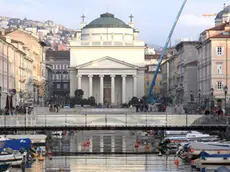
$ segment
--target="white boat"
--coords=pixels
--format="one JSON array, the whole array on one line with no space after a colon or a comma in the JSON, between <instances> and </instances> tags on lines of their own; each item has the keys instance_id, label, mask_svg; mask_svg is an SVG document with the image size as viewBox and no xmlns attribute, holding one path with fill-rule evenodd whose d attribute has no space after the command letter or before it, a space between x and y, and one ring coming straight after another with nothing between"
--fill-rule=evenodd
<instances>
[{"instance_id":1,"label":"white boat","mask_svg":"<svg viewBox=\"0 0 230 172\"><path fill-rule=\"evenodd\" d=\"M204 134L196 131L190 131L192 132L188 132L186 135L182 136L173 136L165 137L165 139L174 140L176 141L177 140L182 142L186 140L195 140L210 139L218 139L218 137L217 136L213 136L208 134Z\"/></svg>"},{"instance_id":2,"label":"white boat","mask_svg":"<svg viewBox=\"0 0 230 172\"><path fill-rule=\"evenodd\" d=\"M6 136L0 135L0 141L10 140L6 137Z\"/></svg>"},{"instance_id":3,"label":"white boat","mask_svg":"<svg viewBox=\"0 0 230 172\"><path fill-rule=\"evenodd\" d=\"M221 143L217 143L213 142L207 143L209 142L205 143L193 142L192 143L182 144L182 145L179 149L176 154L176 156L180 157L181 159L188 160L195 159L199 158L200 154L204 151L208 153L209 154L230 154L230 148L229 144Z\"/></svg>"},{"instance_id":4,"label":"white boat","mask_svg":"<svg viewBox=\"0 0 230 172\"><path fill-rule=\"evenodd\" d=\"M201 155L200 158L197 159L191 162L191 166L194 168L200 169L212 166L230 166L230 154L214 154L210 155L206 153L204 153L208 155L204 156Z\"/></svg>"},{"instance_id":5,"label":"white boat","mask_svg":"<svg viewBox=\"0 0 230 172\"><path fill-rule=\"evenodd\" d=\"M24 155L25 157L25 153L23 154L22 154L19 152L15 152L12 154L7 154L3 152L4 153L0 154L0 163L4 163L7 162L11 163L11 166L16 166L21 165Z\"/></svg>"}]
</instances>

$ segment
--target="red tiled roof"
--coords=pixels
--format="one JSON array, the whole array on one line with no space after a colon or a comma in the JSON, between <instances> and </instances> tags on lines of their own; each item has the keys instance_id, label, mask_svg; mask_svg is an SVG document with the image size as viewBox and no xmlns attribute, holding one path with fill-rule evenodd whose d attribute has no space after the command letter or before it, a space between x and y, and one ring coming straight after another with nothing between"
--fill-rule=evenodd
<instances>
[{"instance_id":1,"label":"red tiled roof","mask_svg":"<svg viewBox=\"0 0 230 172\"><path fill-rule=\"evenodd\" d=\"M223 32L214 36L210 37L211 38L230 38L230 31L226 31L228 32ZM227 34L222 34L225 33Z\"/></svg>"},{"instance_id":2,"label":"red tiled roof","mask_svg":"<svg viewBox=\"0 0 230 172\"><path fill-rule=\"evenodd\" d=\"M215 27L210 28L204 31L217 30L224 30L226 25L230 23L223 23L223 24L215 26Z\"/></svg>"}]
</instances>

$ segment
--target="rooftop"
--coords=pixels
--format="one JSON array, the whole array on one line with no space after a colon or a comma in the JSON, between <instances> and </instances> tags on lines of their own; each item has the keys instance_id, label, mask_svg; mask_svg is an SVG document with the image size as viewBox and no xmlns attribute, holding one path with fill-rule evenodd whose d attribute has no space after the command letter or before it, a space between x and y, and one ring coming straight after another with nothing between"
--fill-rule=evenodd
<instances>
[{"instance_id":1,"label":"rooftop","mask_svg":"<svg viewBox=\"0 0 230 172\"><path fill-rule=\"evenodd\" d=\"M100 17L94 20L84 27L85 28L131 28L131 27L121 20L117 18L114 17L114 14L108 13L103 13L105 14L101 14Z\"/></svg>"}]
</instances>

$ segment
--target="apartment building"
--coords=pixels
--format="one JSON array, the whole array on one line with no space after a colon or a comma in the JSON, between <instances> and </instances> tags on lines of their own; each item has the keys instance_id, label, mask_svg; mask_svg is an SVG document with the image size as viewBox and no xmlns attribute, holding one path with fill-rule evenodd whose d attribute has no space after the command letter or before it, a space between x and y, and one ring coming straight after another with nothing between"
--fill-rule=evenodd
<instances>
[{"instance_id":1,"label":"apartment building","mask_svg":"<svg viewBox=\"0 0 230 172\"><path fill-rule=\"evenodd\" d=\"M168 48L166 52L167 60L162 63L161 68L162 75L161 86L161 95L166 97L170 97L173 103L177 102L176 101L175 99L176 95L176 91L178 83L177 82L177 74L178 54L174 46L170 48Z\"/></svg>"},{"instance_id":2,"label":"apartment building","mask_svg":"<svg viewBox=\"0 0 230 172\"><path fill-rule=\"evenodd\" d=\"M214 90L214 99L224 99L225 97L223 87L228 85L228 91L227 98L229 101L230 95L229 91L230 85L230 68L229 70L230 62L230 25L229 21L224 23L216 26L212 28L206 30L200 34L200 39L201 43L197 46L198 52L198 85L202 95L203 99L210 99L210 91L212 87Z\"/></svg>"},{"instance_id":3,"label":"apartment building","mask_svg":"<svg viewBox=\"0 0 230 172\"><path fill-rule=\"evenodd\" d=\"M197 68L198 52L196 47L200 44L199 43L198 41L183 41L176 45L176 49L178 53L178 57L177 72L178 73L177 80L177 90L176 88L178 102L182 104L191 101L191 94L193 97L193 101L197 98L198 94L197 81Z\"/></svg>"},{"instance_id":4,"label":"apartment building","mask_svg":"<svg viewBox=\"0 0 230 172\"><path fill-rule=\"evenodd\" d=\"M52 79L50 85L51 86L52 84L52 91L49 95L49 98L50 102L63 105L67 103L70 91L70 79L69 75L70 55L70 51L47 51L46 54L46 64L47 66L51 66L52 72Z\"/></svg>"},{"instance_id":5,"label":"apartment building","mask_svg":"<svg viewBox=\"0 0 230 172\"><path fill-rule=\"evenodd\" d=\"M19 66L16 66L17 71L16 76L20 81L15 86L16 90L19 95L18 97L22 97L22 95L26 97L26 99L34 105L41 105L44 103L43 98L44 100L45 82L45 43L41 42L35 37L33 35L29 34L22 30L17 29L12 31L6 32L5 33L3 37L7 40L11 41L12 46L13 45L19 49L23 50L25 54L24 57L16 59L17 63L14 63L18 65ZM20 61L17 60L20 59Z\"/></svg>"}]
</instances>

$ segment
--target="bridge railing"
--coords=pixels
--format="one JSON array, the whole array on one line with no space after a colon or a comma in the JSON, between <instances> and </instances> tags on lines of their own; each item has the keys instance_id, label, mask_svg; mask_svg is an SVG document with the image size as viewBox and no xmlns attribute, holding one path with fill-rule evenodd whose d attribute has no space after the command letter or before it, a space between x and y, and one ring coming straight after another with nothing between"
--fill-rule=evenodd
<instances>
[{"instance_id":1,"label":"bridge railing","mask_svg":"<svg viewBox=\"0 0 230 172\"><path fill-rule=\"evenodd\" d=\"M230 121L230 117L226 117L206 116L196 114L194 115L190 114L186 115L181 115L159 114L161 115L146 113L136 113L134 114L85 114L79 115L81 114L69 115L65 114L61 115L62 114L49 115L45 114L36 116L32 115L4 116L0 116L0 126L31 126L191 126L191 125L195 126L199 126L203 125L208 126L228 126Z\"/></svg>"}]
</instances>

